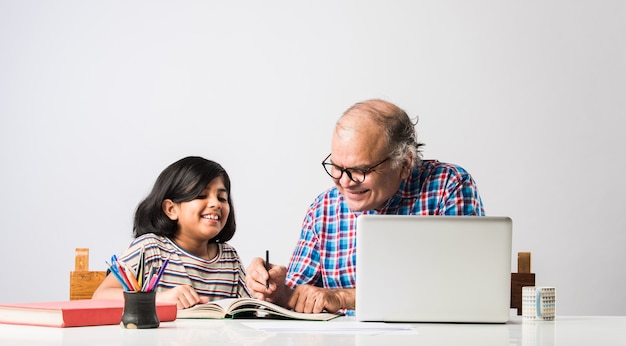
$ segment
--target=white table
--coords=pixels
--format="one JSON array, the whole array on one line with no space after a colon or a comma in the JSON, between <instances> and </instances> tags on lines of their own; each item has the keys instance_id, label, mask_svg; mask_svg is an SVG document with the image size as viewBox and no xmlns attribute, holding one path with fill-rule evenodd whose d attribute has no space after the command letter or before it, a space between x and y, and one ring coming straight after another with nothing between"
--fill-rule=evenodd
<instances>
[{"instance_id":1,"label":"white table","mask_svg":"<svg viewBox=\"0 0 626 346\"><path fill-rule=\"evenodd\" d=\"M181 320L163 323L158 329L126 330L117 325L92 327L60 328L23 326L0 324L0 345L78 345L82 346L115 345L320 345L472 345L565 345L569 346L584 345L626 345L626 316L600 316L588 317L558 316L554 322L529 322L515 316L508 323L495 325L481 324L387 324L390 329L371 329L379 324L358 323L352 317L342 317L329 322L321 322L250 320ZM332 328L334 333L323 332L327 328ZM405 326L410 330L393 330Z\"/></svg>"}]
</instances>

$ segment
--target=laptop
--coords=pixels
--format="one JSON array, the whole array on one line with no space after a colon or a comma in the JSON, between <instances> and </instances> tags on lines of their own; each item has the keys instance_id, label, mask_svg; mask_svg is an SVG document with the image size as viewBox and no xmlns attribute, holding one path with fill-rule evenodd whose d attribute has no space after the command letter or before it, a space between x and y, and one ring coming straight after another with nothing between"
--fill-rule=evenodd
<instances>
[{"instance_id":1,"label":"laptop","mask_svg":"<svg viewBox=\"0 0 626 346\"><path fill-rule=\"evenodd\" d=\"M512 221L509 217L493 216L428 216L406 215L363 215L357 218L356 285L356 319L360 321L403 322L482 323L506 323L510 316Z\"/></svg>"}]
</instances>

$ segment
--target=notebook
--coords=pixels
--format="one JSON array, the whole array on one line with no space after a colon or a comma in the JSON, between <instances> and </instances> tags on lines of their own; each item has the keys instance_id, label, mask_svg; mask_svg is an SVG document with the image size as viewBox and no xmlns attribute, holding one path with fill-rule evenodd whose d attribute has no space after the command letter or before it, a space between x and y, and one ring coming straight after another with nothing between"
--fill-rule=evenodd
<instances>
[{"instance_id":1,"label":"notebook","mask_svg":"<svg viewBox=\"0 0 626 346\"><path fill-rule=\"evenodd\" d=\"M512 221L509 217L483 216L362 215L357 220L356 308L355 312L357 321L407 322L504 323L509 320L510 313Z\"/></svg>"}]
</instances>

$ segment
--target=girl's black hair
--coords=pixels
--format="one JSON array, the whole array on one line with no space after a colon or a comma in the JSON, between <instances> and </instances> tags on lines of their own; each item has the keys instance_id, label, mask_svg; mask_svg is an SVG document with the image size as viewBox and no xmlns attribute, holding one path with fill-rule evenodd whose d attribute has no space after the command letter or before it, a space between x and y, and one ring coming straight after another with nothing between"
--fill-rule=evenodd
<instances>
[{"instance_id":1,"label":"girl's black hair","mask_svg":"<svg viewBox=\"0 0 626 346\"><path fill-rule=\"evenodd\" d=\"M235 213L231 197L231 184L228 174L221 165L213 161L197 156L189 156L172 163L159 175L149 195L138 205L134 219L133 233L135 237L148 233L152 233L170 238L174 236L178 230L178 222L169 218L162 209L162 201L169 199L176 203L192 201L206 188L210 181L219 176L223 177L225 187L228 195L227 199L230 206L230 211L224 227L215 237L209 240L210 243L225 242L232 238L236 230Z\"/></svg>"}]
</instances>

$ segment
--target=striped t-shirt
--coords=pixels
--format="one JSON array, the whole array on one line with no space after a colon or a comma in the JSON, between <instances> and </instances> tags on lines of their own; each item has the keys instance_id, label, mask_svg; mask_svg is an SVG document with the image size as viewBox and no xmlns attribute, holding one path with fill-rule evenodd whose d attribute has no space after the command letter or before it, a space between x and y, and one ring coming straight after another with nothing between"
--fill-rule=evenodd
<instances>
[{"instance_id":1,"label":"striped t-shirt","mask_svg":"<svg viewBox=\"0 0 626 346\"><path fill-rule=\"evenodd\" d=\"M199 295L206 296L211 300L238 297L250 297L250 293L245 285L245 271L240 259L234 247L226 243L218 243L218 254L215 259L208 260L198 257L186 251L178 246L169 238L149 233L137 237L118 259L127 263L133 270L137 270L139 256L143 248L145 255L145 271L149 272L152 267L159 269L165 260L169 257L169 263L165 269L156 289L158 291L164 291L180 285L186 284L192 286Z\"/></svg>"}]
</instances>

